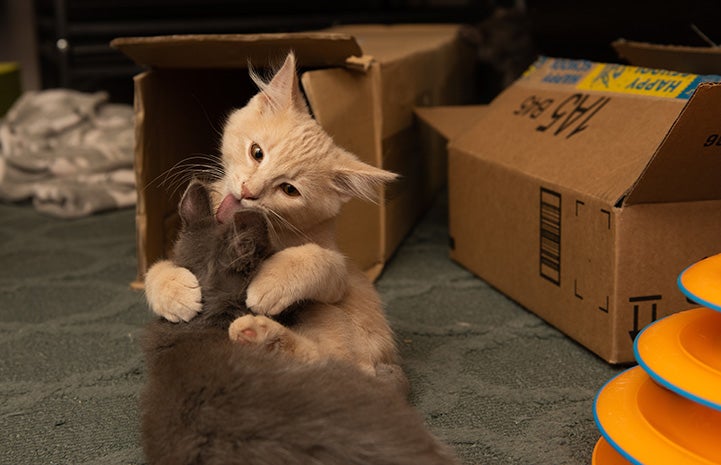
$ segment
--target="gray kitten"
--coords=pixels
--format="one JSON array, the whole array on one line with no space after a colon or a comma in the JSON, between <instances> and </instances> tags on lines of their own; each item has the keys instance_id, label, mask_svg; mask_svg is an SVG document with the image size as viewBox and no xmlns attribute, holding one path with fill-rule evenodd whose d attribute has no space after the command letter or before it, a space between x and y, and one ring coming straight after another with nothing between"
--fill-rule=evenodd
<instances>
[{"instance_id":1,"label":"gray kitten","mask_svg":"<svg viewBox=\"0 0 721 465\"><path fill-rule=\"evenodd\" d=\"M147 325L143 343L147 367L147 381L141 396L142 445L149 464L262 465L326 464L423 465L457 464L453 454L427 430L421 417L400 393L343 361L301 363L283 354L270 352L262 347L231 342L227 330L230 321L246 312L244 292L258 265L269 254L267 225L262 214L252 210L239 210L228 225L218 224L214 219L208 193L202 184L192 183L181 201L180 212L183 226L174 250L175 262L193 271L202 286L204 303L203 312L189 322L176 324L158 320Z\"/></svg>"}]
</instances>

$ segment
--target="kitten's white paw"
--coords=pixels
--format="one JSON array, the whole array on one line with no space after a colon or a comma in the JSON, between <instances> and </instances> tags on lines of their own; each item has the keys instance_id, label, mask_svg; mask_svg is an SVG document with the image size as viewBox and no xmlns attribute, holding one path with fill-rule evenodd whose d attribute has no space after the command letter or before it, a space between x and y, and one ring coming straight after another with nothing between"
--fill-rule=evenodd
<instances>
[{"instance_id":1,"label":"kitten's white paw","mask_svg":"<svg viewBox=\"0 0 721 465\"><path fill-rule=\"evenodd\" d=\"M148 271L145 280L145 291L147 300L154 313L172 322L189 321L197 315L202 309L202 300L201 289L196 277L188 269L176 266L172 262L166 260L155 263Z\"/></svg>"},{"instance_id":2,"label":"kitten's white paw","mask_svg":"<svg viewBox=\"0 0 721 465\"><path fill-rule=\"evenodd\" d=\"M262 315L274 316L279 314L285 309L295 302L293 298L293 294L275 278L271 275L267 277L260 272L252 281L247 290L246 306L251 309L254 313Z\"/></svg>"},{"instance_id":3,"label":"kitten's white paw","mask_svg":"<svg viewBox=\"0 0 721 465\"><path fill-rule=\"evenodd\" d=\"M230 339L235 342L253 344L263 344L270 345L279 339L283 331L283 327L278 323L264 316L245 315L238 318L232 322L228 330Z\"/></svg>"}]
</instances>

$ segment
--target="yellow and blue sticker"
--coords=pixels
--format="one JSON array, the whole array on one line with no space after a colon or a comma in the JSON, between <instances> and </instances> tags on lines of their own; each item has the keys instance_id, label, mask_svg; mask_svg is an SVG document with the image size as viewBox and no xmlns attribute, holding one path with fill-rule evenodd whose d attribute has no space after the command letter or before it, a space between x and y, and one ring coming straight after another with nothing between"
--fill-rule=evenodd
<instances>
[{"instance_id":1,"label":"yellow and blue sticker","mask_svg":"<svg viewBox=\"0 0 721 465\"><path fill-rule=\"evenodd\" d=\"M662 97L688 99L702 82L721 82L721 76L715 75L702 75L642 67L597 63L585 60L558 59L542 57L524 73L526 77L536 72L544 73L540 76L541 82L571 86L581 90L589 90Z\"/></svg>"}]
</instances>

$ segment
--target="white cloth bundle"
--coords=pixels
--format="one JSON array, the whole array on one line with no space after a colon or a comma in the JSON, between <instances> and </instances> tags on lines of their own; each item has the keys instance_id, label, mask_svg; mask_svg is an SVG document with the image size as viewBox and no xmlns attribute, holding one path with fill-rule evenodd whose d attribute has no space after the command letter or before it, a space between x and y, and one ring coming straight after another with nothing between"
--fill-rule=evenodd
<instances>
[{"instance_id":1,"label":"white cloth bundle","mask_svg":"<svg viewBox=\"0 0 721 465\"><path fill-rule=\"evenodd\" d=\"M90 94L64 89L24 93L9 111L0 125L0 199L11 201L30 199L38 210L58 217L71 218L85 216L96 212L135 205L136 195L133 167L134 135L133 108L129 105L107 103L107 95L102 92Z\"/></svg>"}]
</instances>

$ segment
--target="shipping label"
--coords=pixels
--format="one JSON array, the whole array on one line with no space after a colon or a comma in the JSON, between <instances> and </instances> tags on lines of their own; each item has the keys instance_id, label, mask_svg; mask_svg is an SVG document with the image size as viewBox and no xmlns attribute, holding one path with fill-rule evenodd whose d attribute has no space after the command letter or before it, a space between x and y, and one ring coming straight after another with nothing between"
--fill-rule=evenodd
<instances>
[{"instance_id":1,"label":"shipping label","mask_svg":"<svg viewBox=\"0 0 721 465\"><path fill-rule=\"evenodd\" d=\"M605 91L661 97L679 98L696 80L697 75L664 70L608 64L597 64L591 71L578 85L578 89Z\"/></svg>"},{"instance_id":2,"label":"shipping label","mask_svg":"<svg viewBox=\"0 0 721 465\"><path fill-rule=\"evenodd\" d=\"M596 63L585 60L575 60L541 57L524 75L528 76L537 73L540 82L550 84L563 85L583 91L597 91L671 98L689 99L697 87L704 82L721 82L721 76L715 75L701 75L665 70L625 65Z\"/></svg>"}]
</instances>

